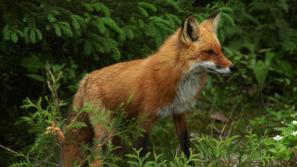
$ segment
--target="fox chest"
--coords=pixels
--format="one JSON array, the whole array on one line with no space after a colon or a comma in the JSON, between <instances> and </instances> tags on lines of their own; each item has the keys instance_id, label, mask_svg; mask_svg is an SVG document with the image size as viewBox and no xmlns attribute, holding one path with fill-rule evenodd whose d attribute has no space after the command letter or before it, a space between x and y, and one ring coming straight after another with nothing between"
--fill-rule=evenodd
<instances>
[{"instance_id":1,"label":"fox chest","mask_svg":"<svg viewBox=\"0 0 297 167\"><path fill-rule=\"evenodd\" d=\"M202 88L202 83L204 79L199 71L194 71L182 77L178 84L178 86L176 90L176 94L172 102L166 105L160 109L159 114L161 116L166 116L168 115L182 113L187 111L195 105L195 95L196 97L198 91Z\"/></svg>"}]
</instances>

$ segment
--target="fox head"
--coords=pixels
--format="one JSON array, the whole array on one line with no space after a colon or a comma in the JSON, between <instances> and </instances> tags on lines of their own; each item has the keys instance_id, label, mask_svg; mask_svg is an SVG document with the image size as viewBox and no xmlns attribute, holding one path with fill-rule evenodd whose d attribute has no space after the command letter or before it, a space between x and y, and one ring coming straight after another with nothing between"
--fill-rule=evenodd
<instances>
[{"instance_id":1,"label":"fox head","mask_svg":"<svg viewBox=\"0 0 297 167\"><path fill-rule=\"evenodd\" d=\"M183 48L179 55L182 56L184 61L183 64L187 66L187 71L191 71L194 69L200 69L209 72L225 75L232 73L236 69L232 62L225 57L223 52L222 52L220 43L217 37L217 30L220 18L220 14L221 13L217 12L205 20L200 23L197 22L194 16L188 16L184 21L180 33L180 40L183 45Z\"/></svg>"}]
</instances>

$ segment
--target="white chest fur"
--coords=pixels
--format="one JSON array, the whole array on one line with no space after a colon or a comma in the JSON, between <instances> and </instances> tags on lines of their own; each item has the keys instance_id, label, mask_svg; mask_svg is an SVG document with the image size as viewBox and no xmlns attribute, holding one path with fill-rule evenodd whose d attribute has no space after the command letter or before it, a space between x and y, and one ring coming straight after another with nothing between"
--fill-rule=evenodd
<instances>
[{"instance_id":1,"label":"white chest fur","mask_svg":"<svg viewBox=\"0 0 297 167\"><path fill-rule=\"evenodd\" d=\"M168 104L168 105L161 108L159 112L160 117L161 116L165 116L170 115L174 113L181 113L185 112L189 110L191 106L193 106L195 101L194 97L197 93L197 92L200 88L199 82L200 82L201 71L196 69L190 72L184 76L182 78L179 82L179 85L177 89L176 95L172 103Z\"/></svg>"}]
</instances>

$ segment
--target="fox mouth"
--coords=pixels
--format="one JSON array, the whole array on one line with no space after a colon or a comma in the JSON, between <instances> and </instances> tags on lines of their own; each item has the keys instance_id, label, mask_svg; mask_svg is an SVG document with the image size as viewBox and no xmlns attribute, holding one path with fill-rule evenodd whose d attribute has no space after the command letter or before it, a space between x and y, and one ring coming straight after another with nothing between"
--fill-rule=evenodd
<instances>
[{"instance_id":1,"label":"fox mouth","mask_svg":"<svg viewBox=\"0 0 297 167\"><path fill-rule=\"evenodd\" d=\"M220 69L206 68L205 70L208 72L221 76L228 76L232 73L231 72L230 70L226 68L227 69Z\"/></svg>"},{"instance_id":2,"label":"fox mouth","mask_svg":"<svg viewBox=\"0 0 297 167\"><path fill-rule=\"evenodd\" d=\"M212 62L208 61L203 61L205 62L201 62L197 64L194 64L191 69L194 69L198 67L199 68L207 72L222 76L226 76L230 75L234 71L235 67L232 65L228 67L220 68L218 68L218 66Z\"/></svg>"}]
</instances>

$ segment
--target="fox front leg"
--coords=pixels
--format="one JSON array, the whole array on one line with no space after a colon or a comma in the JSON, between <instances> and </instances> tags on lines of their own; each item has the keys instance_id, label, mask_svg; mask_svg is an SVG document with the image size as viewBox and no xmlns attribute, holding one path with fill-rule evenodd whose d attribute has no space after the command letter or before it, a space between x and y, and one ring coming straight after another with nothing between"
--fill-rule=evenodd
<instances>
[{"instance_id":1,"label":"fox front leg","mask_svg":"<svg viewBox=\"0 0 297 167\"><path fill-rule=\"evenodd\" d=\"M148 151L149 139L150 132L154 125L157 119L156 117L152 116L144 116L141 118L139 119L145 119L142 124L141 127L142 128L144 132L143 131L142 137L141 135L137 141L137 146L138 150L140 148L142 149L140 153L141 156L145 156L146 155Z\"/></svg>"},{"instance_id":2,"label":"fox front leg","mask_svg":"<svg viewBox=\"0 0 297 167\"><path fill-rule=\"evenodd\" d=\"M186 114L184 113L180 114L173 114L173 119L175 127L176 133L177 134L181 149L187 158L189 158L190 154L190 143L187 129Z\"/></svg>"},{"instance_id":3,"label":"fox front leg","mask_svg":"<svg viewBox=\"0 0 297 167\"><path fill-rule=\"evenodd\" d=\"M137 142L137 147L138 149L141 148L140 156L143 157L148 153L149 136L149 135L148 131L147 133L146 131L143 135L143 136L140 137Z\"/></svg>"}]
</instances>

